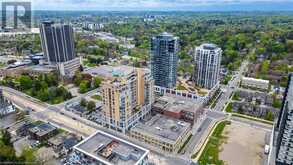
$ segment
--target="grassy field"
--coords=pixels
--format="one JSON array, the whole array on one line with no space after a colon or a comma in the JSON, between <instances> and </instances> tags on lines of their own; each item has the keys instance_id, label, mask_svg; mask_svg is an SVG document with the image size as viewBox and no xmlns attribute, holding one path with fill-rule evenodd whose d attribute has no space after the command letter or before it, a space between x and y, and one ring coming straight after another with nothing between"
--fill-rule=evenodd
<instances>
[{"instance_id":1,"label":"grassy field","mask_svg":"<svg viewBox=\"0 0 293 165\"><path fill-rule=\"evenodd\" d=\"M226 125L230 124L230 121L224 121L220 123L219 123L210 137L206 146L205 146L204 150L199 159L199 164L202 165L206 165L213 164L218 165L222 165L225 163L221 160L219 160L219 156L220 148L221 144L223 143L226 138L226 137L222 135L224 129Z\"/></svg>"}]
</instances>

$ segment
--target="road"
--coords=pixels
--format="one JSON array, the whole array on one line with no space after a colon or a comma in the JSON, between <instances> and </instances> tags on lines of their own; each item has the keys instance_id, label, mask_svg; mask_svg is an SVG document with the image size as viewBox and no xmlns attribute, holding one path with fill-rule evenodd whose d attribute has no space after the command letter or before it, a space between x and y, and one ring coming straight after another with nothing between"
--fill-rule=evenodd
<instances>
[{"instance_id":1,"label":"road","mask_svg":"<svg viewBox=\"0 0 293 165\"><path fill-rule=\"evenodd\" d=\"M42 102L23 93L10 88L5 87L1 87L4 91L6 93L5 96L19 106L25 108L29 107L35 111L31 113L31 117L35 119L44 121L49 122L70 132L73 132L82 136L86 137L94 133L97 129L114 135L120 138L128 140L136 144L144 147L150 149L154 153L161 156L178 160L184 162L190 161L190 156L196 152L194 151L201 147L200 143L201 144L209 134L210 129L212 129L212 125L217 121L225 118L225 113L221 112L221 111L225 105L229 100L229 98L233 91L237 86L241 78L241 76L248 63L244 62L241 66L238 73L233 80L231 80L227 86L224 86L224 92L219 98L217 103L215 107L212 111L207 110L207 116L201 124L199 131L195 131L194 134L188 144L183 155L181 155L166 153L156 148L136 140L137 139L132 139L124 134L105 128L74 113L69 111L65 111L65 105L70 102L78 101L82 98L90 96L96 93L99 90L94 90L76 97L72 98L72 99L56 105L51 105Z\"/></svg>"},{"instance_id":2,"label":"road","mask_svg":"<svg viewBox=\"0 0 293 165\"><path fill-rule=\"evenodd\" d=\"M206 117L200 125L198 129L195 130L197 131L192 131L193 136L192 137L186 146L183 153L186 158L191 158L192 155L198 151L205 140L208 136L213 127L213 126L216 122L225 118L226 118L226 114L225 114L221 112L207 110L206 113Z\"/></svg>"},{"instance_id":3,"label":"road","mask_svg":"<svg viewBox=\"0 0 293 165\"><path fill-rule=\"evenodd\" d=\"M237 74L233 76L233 77L229 82L227 85L221 85L222 92L223 92L221 96L219 97L215 106L212 110L215 111L221 111L227 106L230 101L230 97L234 90L237 89L241 80L242 75L246 70L249 63L247 62L249 61L243 61L241 65Z\"/></svg>"},{"instance_id":4,"label":"road","mask_svg":"<svg viewBox=\"0 0 293 165\"><path fill-rule=\"evenodd\" d=\"M25 94L10 88L4 87L0 87L4 91L4 95L19 107L24 108L30 108L34 110L30 115L30 117L36 120L40 120L46 122L48 122L57 127L62 128L70 132L72 132L85 138L92 134L98 130L101 130L108 133L125 140L130 141L135 144L146 148L151 151L152 156L160 158L160 160L164 160L167 161L167 164L190 164L190 159L183 156L178 155L161 151L157 147L149 145L137 140L130 137L122 133L109 129L103 127L94 122L88 120L77 115L70 111L66 111L64 107L66 103L73 101L77 101L77 100L90 95L97 91L92 91L82 95L74 98L61 104L55 105L50 105L39 101Z\"/></svg>"}]
</instances>

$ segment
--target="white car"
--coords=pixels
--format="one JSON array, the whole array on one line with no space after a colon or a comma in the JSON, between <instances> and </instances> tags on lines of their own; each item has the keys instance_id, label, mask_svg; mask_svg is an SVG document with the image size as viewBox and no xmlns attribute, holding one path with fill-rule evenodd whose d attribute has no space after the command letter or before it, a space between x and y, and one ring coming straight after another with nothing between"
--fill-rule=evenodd
<instances>
[{"instance_id":1,"label":"white car","mask_svg":"<svg viewBox=\"0 0 293 165\"><path fill-rule=\"evenodd\" d=\"M265 154L269 154L270 150L270 146L269 145L265 145L264 152Z\"/></svg>"}]
</instances>

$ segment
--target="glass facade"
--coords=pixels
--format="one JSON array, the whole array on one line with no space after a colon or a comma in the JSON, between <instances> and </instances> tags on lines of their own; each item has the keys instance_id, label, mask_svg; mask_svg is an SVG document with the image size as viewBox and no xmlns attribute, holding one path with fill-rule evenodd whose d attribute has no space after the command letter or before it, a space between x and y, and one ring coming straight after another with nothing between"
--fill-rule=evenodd
<instances>
[{"instance_id":1,"label":"glass facade","mask_svg":"<svg viewBox=\"0 0 293 165\"><path fill-rule=\"evenodd\" d=\"M176 86L177 72L177 62L178 58L177 55L179 47L178 46L178 38L173 36L173 35L167 33L163 33L151 39L151 69L152 77L153 77L155 81L155 85L158 86L169 88L173 88Z\"/></svg>"}]
</instances>

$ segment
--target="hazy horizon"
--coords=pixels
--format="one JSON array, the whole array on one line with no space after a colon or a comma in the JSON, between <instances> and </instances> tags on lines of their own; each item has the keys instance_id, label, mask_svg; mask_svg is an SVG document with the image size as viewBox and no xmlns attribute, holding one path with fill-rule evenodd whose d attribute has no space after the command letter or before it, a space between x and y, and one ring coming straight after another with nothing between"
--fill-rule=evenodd
<instances>
[{"instance_id":1,"label":"hazy horizon","mask_svg":"<svg viewBox=\"0 0 293 165\"><path fill-rule=\"evenodd\" d=\"M293 0L240 0L51 0L47 1L43 0L31 0L32 4L32 10L49 11L200 11L198 12L207 11L260 11L293 11Z\"/></svg>"}]
</instances>

